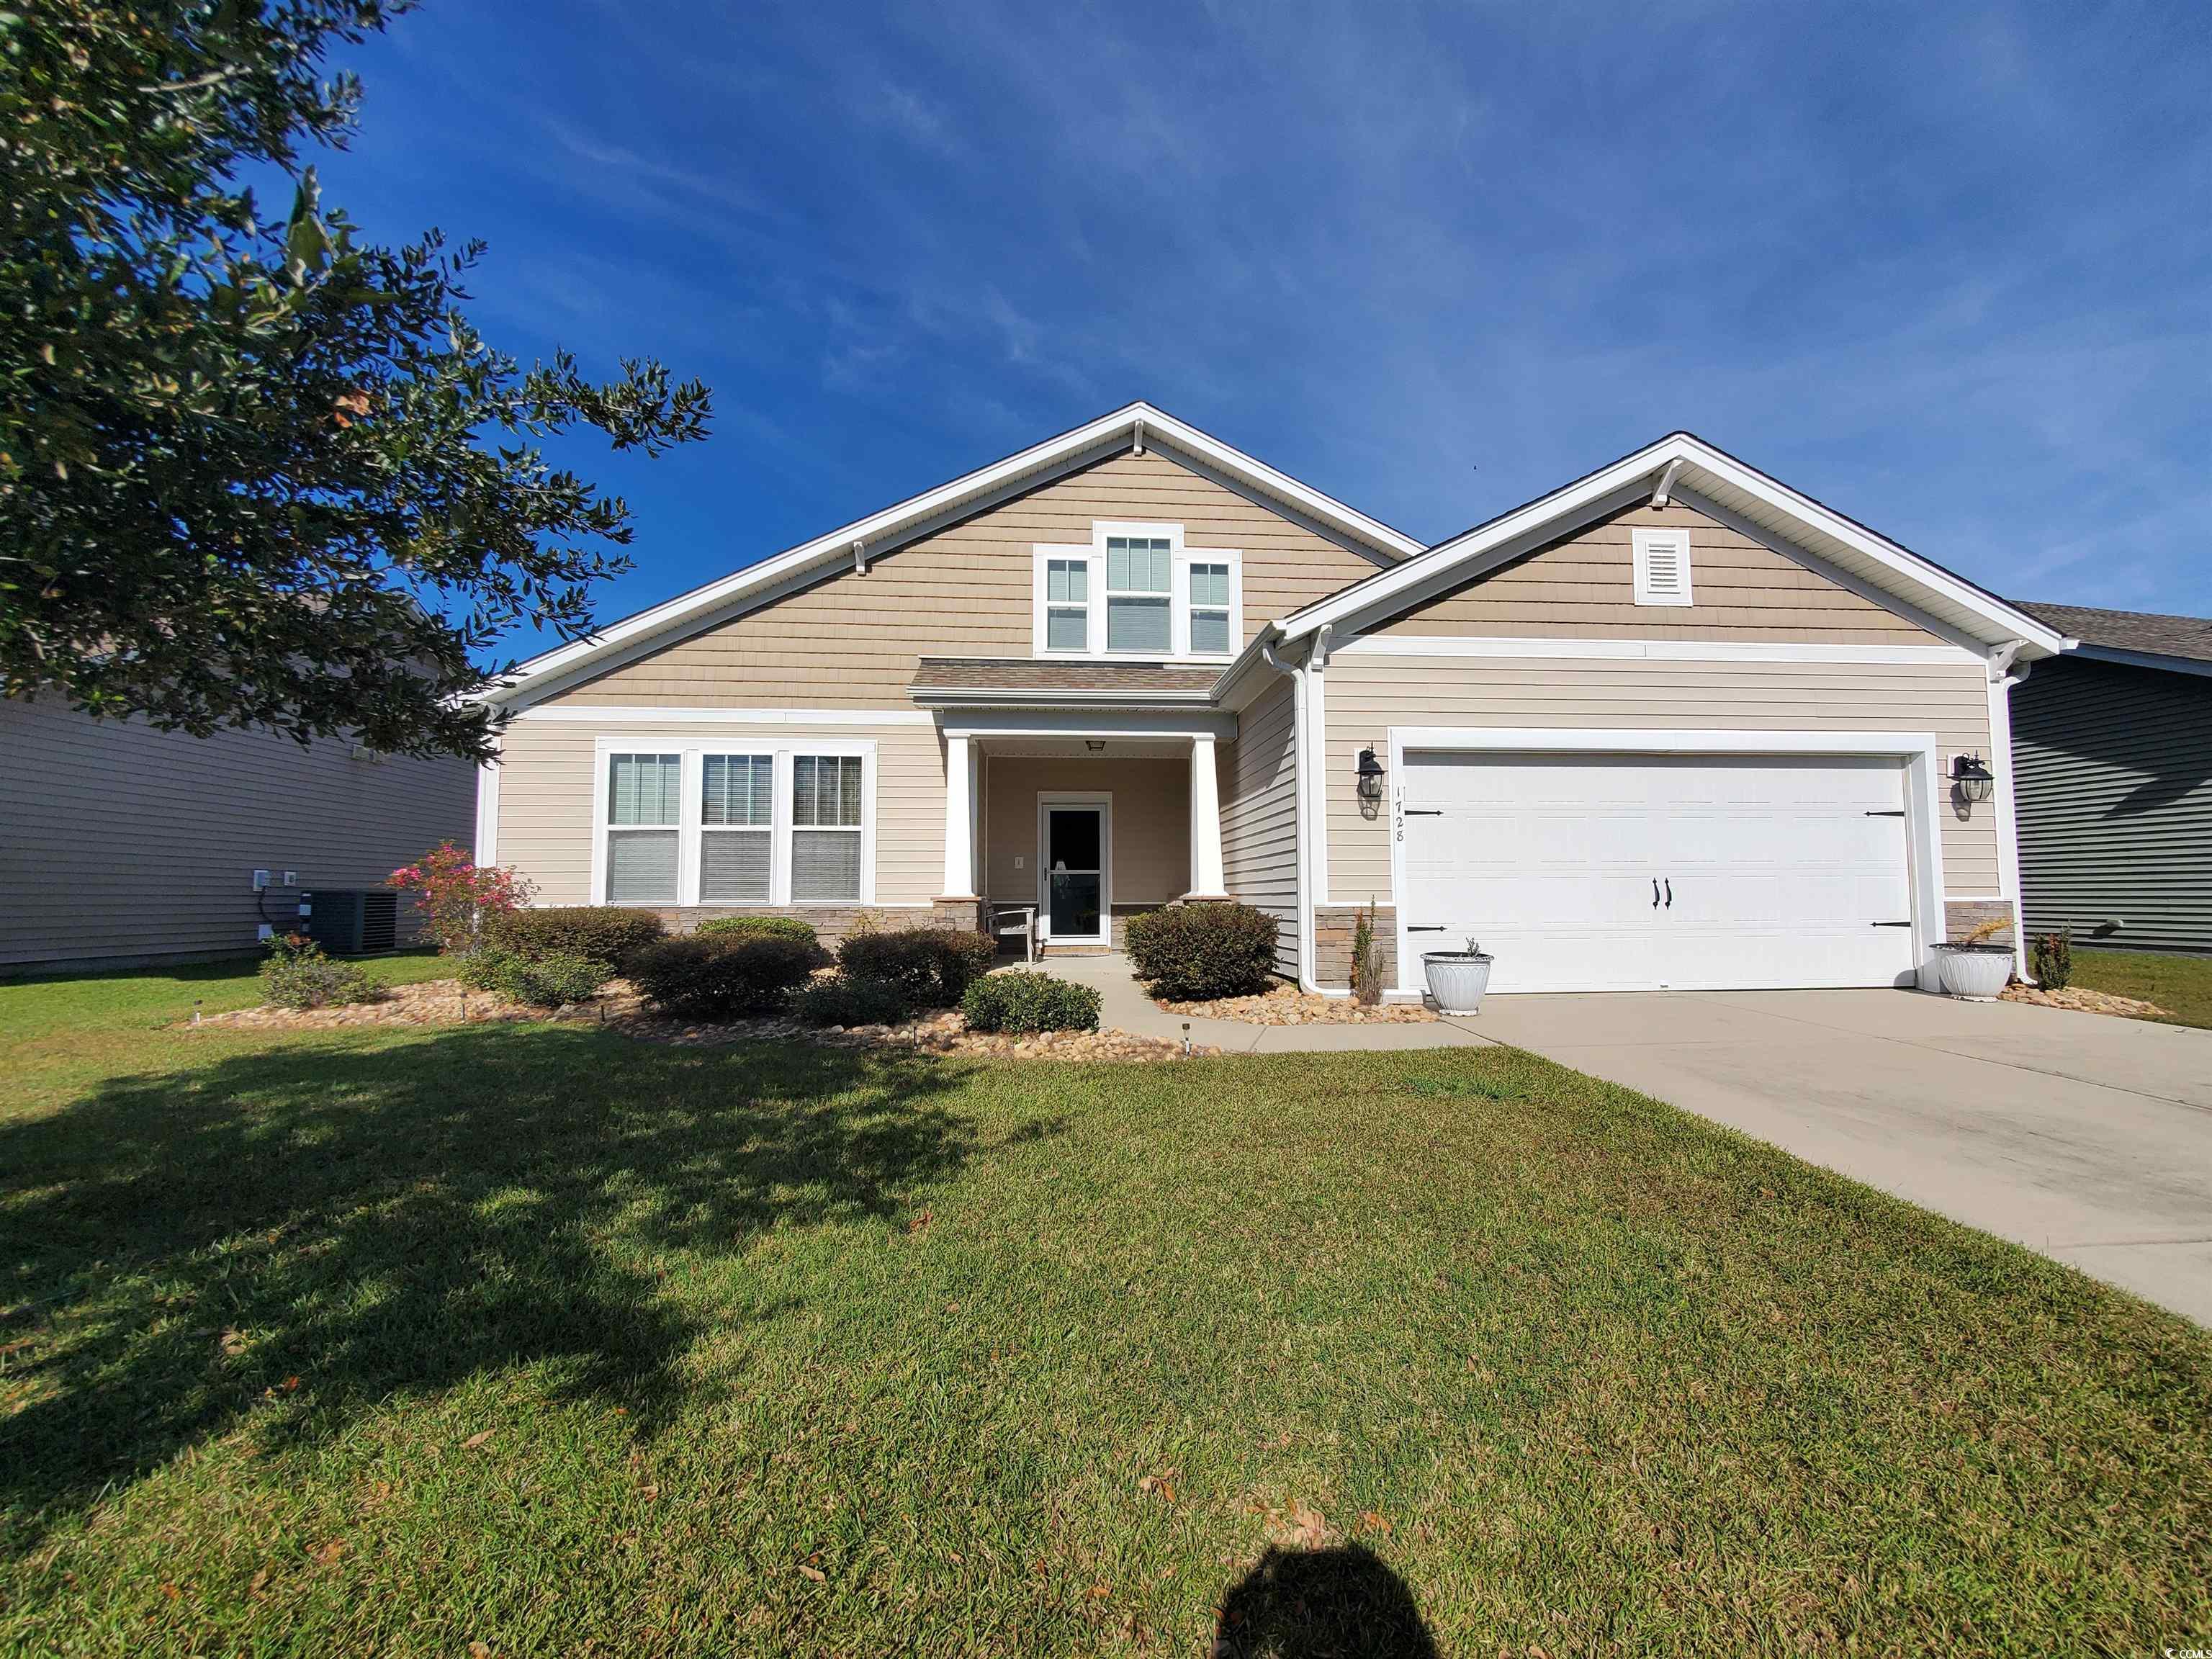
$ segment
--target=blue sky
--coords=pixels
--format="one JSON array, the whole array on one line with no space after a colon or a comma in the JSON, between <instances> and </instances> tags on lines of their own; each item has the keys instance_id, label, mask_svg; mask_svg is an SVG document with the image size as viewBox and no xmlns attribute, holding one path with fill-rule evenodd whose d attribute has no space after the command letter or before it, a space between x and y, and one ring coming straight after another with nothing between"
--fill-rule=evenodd
<instances>
[{"instance_id":1,"label":"blue sky","mask_svg":"<svg viewBox=\"0 0 2212 1659\"><path fill-rule=\"evenodd\" d=\"M1140 396L1425 540L1446 536L1677 427L1687 428L1975 580L2015 598L2212 613L2212 6L1672 4L1460 6L934 3L880 12L809 4L431 3L345 59L367 82L364 129L349 155L324 159L329 196L386 240L433 225L491 242L471 313L495 343L526 359L564 343L604 369L621 353L655 355L714 385L719 413L710 441L653 464L576 456L638 509L637 569L605 593L602 617L623 615Z\"/></svg>"}]
</instances>

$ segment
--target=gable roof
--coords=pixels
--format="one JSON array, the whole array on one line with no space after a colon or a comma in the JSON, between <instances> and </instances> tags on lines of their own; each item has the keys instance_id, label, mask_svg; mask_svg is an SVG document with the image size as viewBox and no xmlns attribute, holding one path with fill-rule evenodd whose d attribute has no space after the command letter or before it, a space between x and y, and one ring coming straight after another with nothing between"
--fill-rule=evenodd
<instances>
[{"instance_id":1,"label":"gable roof","mask_svg":"<svg viewBox=\"0 0 2212 1659\"><path fill-rule=\"evenodd\" d=\"M1139 400L939 486L526 660L478 699L495 706L521 703L750 610L816 580L834 566L879 556L1013 497L1130 448L1154 447L1193 471L1252 494L1279 513L1310 524L1384 567L1420 553L1423 544Z\"/></svg>"},{"instance_id":2,"label":"gable roof","mask_svg":"<svg viewBox=\"0 0 2212 1659\"><path fill-rule=\"evenodd\" d=\"M2021 640L2025 658L2054 655L2066 642L2057 628L1686 432L1676 432L1546 495L1438 544L1415 558L1340 590L1284 620L1278 637L1291 641L1321 629L1378 621L1437 596L1659 490L1811 567L1839 583L1910 617L1943 637L1984 649Z\"/></svg>"},{"instance_id":3,"label":"gable roof","mask_svg":"<svg viewBox=\"0 0 2212 1659\"><path fill-rule=\"evenodd\" d=\"M2212 618L2154 613L2142 613L2070 605L2022 602L2022 607L2075 637L2080 654L2148 666L2172 666L2193 672L2212 671Z\"/></svg>"}]
</instances>

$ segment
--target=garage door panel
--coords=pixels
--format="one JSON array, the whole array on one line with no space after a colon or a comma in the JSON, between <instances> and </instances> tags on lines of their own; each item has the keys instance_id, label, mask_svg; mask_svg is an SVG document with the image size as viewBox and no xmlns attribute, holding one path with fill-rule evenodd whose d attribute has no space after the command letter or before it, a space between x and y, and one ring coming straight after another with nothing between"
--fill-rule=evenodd
<instances>
[{"instance_id":1,"label":"garage door panel","mask_svg":"<svg viewBox=\"0 0 2212 1659\"><path fill-rule=\"evenodd\" d=\"M1875 926L1909 916L1911 899L1902 766L1892 760L1829 757L1455 754L1415 750L1405 756L1404 911L1408 925L1441 929L1409 937L1413 949L1475 938L1498 957L1492 983L1497 990L1885 985L1910 982L1913 968L1911 930Z\"/></svg>"}]
</instances>

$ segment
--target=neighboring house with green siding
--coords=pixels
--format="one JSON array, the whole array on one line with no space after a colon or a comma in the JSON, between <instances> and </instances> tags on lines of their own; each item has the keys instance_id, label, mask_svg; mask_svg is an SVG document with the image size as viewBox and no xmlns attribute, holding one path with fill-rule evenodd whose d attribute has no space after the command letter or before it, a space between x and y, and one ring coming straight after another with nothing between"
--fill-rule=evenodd
<instances>
[{"instance_id":1,"label":"neighboring house with green siding","mask_svg":"<svg viewBox=\"0 0 2212 1659\"><path fill-rule=\"evenodd\" d=\"M2212 619L2035 603L2023 606L2076 641L2058 659L2039 663L2011 694L2021 868L2027 926L2038 932L2069 928L2083 941L2156 950L2212 951Z\"/></svg>"},{"instance_id":2,"label":"neighboring house with green siding","mask_svg":"<svg viewBox=\"0 0 2212 1659\"><path fill-rule=\"evenodd\" d=\"M204 738L156 730L140 719L96 720L55 699L0 700L0 760L8 781L0 824L0 974L143 965L255 953L263 928L298 927L303 891L380 886L395 868L443 840L471 844L477 775L465 760L380 757L339 740L302 747L287 736L262 731L223 731Z\"/></svg>"}]
</instances>

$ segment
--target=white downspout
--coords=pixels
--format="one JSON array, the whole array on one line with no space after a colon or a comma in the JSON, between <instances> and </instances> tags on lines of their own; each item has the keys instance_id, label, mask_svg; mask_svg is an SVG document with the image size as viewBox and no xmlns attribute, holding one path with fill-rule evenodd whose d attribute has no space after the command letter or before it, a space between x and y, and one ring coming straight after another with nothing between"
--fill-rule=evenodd
<instances>
[{"instance_id":1,"label":"white downspout","mask_svg":"<svg viewBox=\"0 0 2212 1659\"><path fill-rule=\"evenodd\" d=\"M1308 723L1307 688L1304 665L1285 664L1277 656L1273 641L1262 638L1261 657L1270 669L1292 678L1294 696L1293 752L1298 767L1293 793L1297 886L1297 959L1299 989L1313 994L1321 992L1313 972L1314 919L1310 852L1308 787L1306 778L1305 733Z\"/></svg>"}]
</instances>

